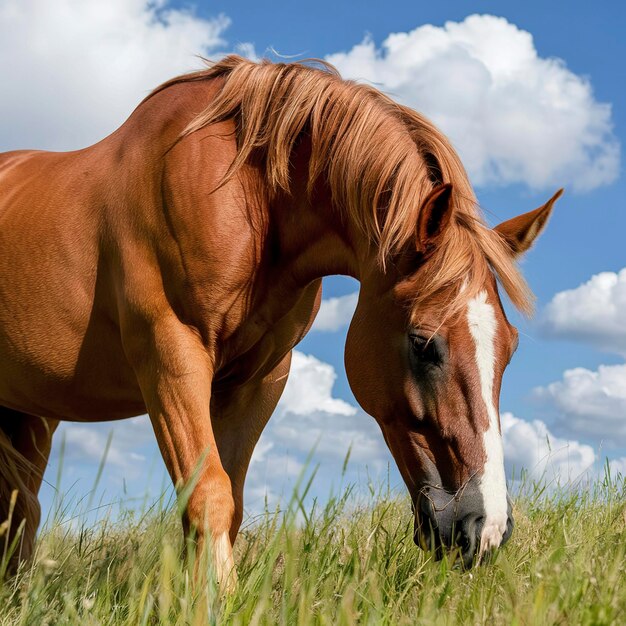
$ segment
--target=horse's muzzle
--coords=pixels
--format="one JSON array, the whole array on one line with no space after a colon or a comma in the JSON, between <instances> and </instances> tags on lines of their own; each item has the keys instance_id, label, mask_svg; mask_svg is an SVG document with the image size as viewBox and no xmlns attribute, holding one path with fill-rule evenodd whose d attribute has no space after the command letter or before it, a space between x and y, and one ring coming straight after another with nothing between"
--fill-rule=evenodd
<instances>
[{"instance_id":1,"label":"horse's muzzle","mask_svg":"<svg viewBox=\"0 0 626 626\"><path fill-rule=\"evenodd\" d=\"M446 551L458 550L464 567L469 568L475 564L480 553L481 536L485 522L485 514L482 496L476 485L471 481L458 494L452 494L442 488L425 486L421 491L414 505L415 513L414 542L424 549L434 551L436 558L441 559ZM510 538L514 525L510 501L507 496L507 515L506 526L499 544L500 547Z\"/></svg>"}]
</instances>

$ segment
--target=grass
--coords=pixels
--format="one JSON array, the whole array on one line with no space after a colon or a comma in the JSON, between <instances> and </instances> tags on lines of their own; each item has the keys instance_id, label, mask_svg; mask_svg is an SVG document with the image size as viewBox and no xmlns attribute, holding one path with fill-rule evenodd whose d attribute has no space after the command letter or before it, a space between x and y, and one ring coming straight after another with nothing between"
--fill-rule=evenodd
<instances>
[{"instance_id":1,"label":"grass","mask_svg":"<svg viewBox=\"0 0 626 626\"><path fill-rule=\"evenodd\" d=\"M539 484L517 497L514 509L516 528L512 539L490 563L465 573L446 560L437 562L413 545L409 499L387 493L373 494L369 504L359 504L350 490L311 511L304 510L302 497L296 495L285 513L268 513L243 529L236 545L239 582L236 593L221 597L210 582L197 591L180 556L182 544L177 513L160 504L143 516L127 510L114 521L108 516L96 523L62 524L58 519L48 524L41 534L34 562L0 587L0 624L40 625L153 624L353 624L622 624L626 613L626 482L607 478L585 488L544 490Z\"/></svg>"}]
</instances>

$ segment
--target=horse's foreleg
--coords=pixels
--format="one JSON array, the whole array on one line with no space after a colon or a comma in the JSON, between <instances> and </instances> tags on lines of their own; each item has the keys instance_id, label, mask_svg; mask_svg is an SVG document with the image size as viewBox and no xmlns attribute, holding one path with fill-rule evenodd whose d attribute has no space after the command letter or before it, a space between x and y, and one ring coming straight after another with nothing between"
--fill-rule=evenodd
<instances>
[{"instance_id":1,"label":"horse's foreleg","mask_svg":"<svg viewBox=\"0 0 626 626\"><path fill-rule=\"evenodd\" d=\"M21 561L28 560L32 555L36 533L40 520L40 509L38 494L50 453L53 434L58 425L58 421L41 418L21 413L0 407L0 523L4 522L11 514L11 523L6 534L0 540L2 546L8 545L22 522L24 526L18 548L11 558L11 569L14 570ZM15 489L18 493L11 512L11 497Z\"/></svg>"},{"instance_id":2,"label":"horse's foreleg","mask_svg":"<svg viewBox=\"0 0 626 626\"><path fill-rule=\"evenodd\" d=\"M254 381L228 392L213 395L212 411L213 427L220 456L223 466L230 478L235 509L230 531L230 539L234 544L243 516L243 495L245 478L253 451L264 428L275 409L286 384L291 362L291 352L289 352L275 369L262 379Z\"/></svg>"},{"instance_id":3,"label":"horse's foreleg","mask_svg":"<svg viewBox=\"0 0 626 626\"><path fill-rule=\"evenodd\" d=\"M210 410L213 364L207 351L196 334L177 320L170 319L154 324L147 332L128 332L125 348L129 359L135 370L162 455L172 479L185 503L183 522L185 534L195 533L198 556L203 555L207 541L213 542L210 547L218 581L223 588L230 588L236 580L229 532L233 521L234 507L230 479L221 462L212 428Z\"/></svg>"}]
</instances>

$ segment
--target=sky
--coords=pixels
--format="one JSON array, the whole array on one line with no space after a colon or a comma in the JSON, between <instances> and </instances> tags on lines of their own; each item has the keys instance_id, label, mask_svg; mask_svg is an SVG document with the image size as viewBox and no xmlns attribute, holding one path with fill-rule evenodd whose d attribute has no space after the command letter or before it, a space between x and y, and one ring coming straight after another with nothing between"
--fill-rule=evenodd
<instances>
[{"instance_id":1,"label":"sky","mask_svg":"<svg viewBox=\"0 0 626 626\"><path fill-rule=\"evenodd\" d=\"M626 272L623 151L626 135L626 40L626 5L616 2L414 2L194 2L131 0L0 0L0 151L21 148L68 150L90 145L118 127L150 89L172 76L201 66L197 54L214 60L231 51L257 58L325 58L346 76L370 83L428 116L448 135L460 154L491 225L541 205L560 187L566 188L546 231L522 265L537 298L536 316L528 322L508 307L509 317L521 330L521 345L505 374L501 399L501 417L508 477L525 468L531 477L573 482L602 472L607 458L613 472L626 472ZM255 452L246 483L246 510L250 515L288 495L305 466L317 470L312 493L321 498L349 483L402 483L375 422L360 409L351 394L343 368L343 344L359 287L355 280L333 276L324 281L324 302L314 328L296 349L287 389ZM122 501L133 506L152 501L169 484L146 416L120 423L64 424L58 431L41 498L47 512L60 492L90 506ZM106 460L95 497L83 498L94 485L105 450Z\"/></svg>"}]
</instances>

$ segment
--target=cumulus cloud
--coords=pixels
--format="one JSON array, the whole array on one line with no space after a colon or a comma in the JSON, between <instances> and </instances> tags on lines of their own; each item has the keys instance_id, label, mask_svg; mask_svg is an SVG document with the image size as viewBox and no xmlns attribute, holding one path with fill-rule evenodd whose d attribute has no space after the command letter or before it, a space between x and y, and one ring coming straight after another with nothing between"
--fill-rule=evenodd
<instances>
[{"instance_id":1,"label":"cumulus cloud","mask_svg":"<svg viewBox=\"0 0 626 626\"><path fill-rule=\"evenodd\" d=\"M344 478L346 482L358 482L361 474L382 477L392 460L376 422L352 404L333 396L333 386L337 376L333 366L312 356L294 350L291 371L285 391L274 414L265 429L254 453L246 485L246 493L250 495L250 501L245 501L249 511L253 511L267 499L272 504L276 503L281 495L288 497L310 453L314 451L311 468L318 466L313 493L325 499L332 485L338 486L342 479L344 460L350 451L350 461Z\"/></svg>"},{"instance_id":2,"label":"cumulus cloud","mask_svg":"<svg viewBox=\"0 0 626 626\"><path fill-rule=\"evenodd\" d=\"M138 103L149 91L168 78L201 66L195 55L209 55L224 43L221 37L230 22L225 15L203 20L190 9L173 8L164 0L55 0L3 0L0 4L0 73L2 80L0 150L28 147L61 150L81 148L102 138L119 126Z\"/></svg>"},{"instance_id":3,"label":"cumulus cloud","mask_svg":"<svg viewBox=\"0 0 626 626\"><path fill-rule=\"evenodd\" d=\"M619 365L600 365L596 371L580 368L576 368L565 371L561 380L533 390L535 397L555 407L559 414L559 425L570 432L585 436L597 442L601 442L610 447L616 445L626 445L626 364Z\"/></svg>"},{"instance_id":4,"label":"cumulus cloud","mask_svg":"<svg viewBox=\"0 0 626 626\"><path fill-rule=\"evenodd\" d=\"M317 316L311 330L323 332L334 332L345 328L349 325L357 305L358 299L358 292L342 296L323 299Z\"/></svg>"},{"instance_id":5,"label":"cumulus cloud","mask_svg":"<svg viewBox=\"0 0 626 626\"><path fill-rule=\"evenodd\" d=\"M532 479L545 479L549 484L555 481L562 484L574 482L594 467L596 456L594 449L589 445L573 440L559 438L552 434L544 422L538 420L526 421L515 416L511 413L507 412L501 414L501 425L504 449L505 464L507 476L519 478L522 470L526 470Z\"/></svg>"},{"instance_id":6,"label":"cumulus cloud","mask_svg":"<svg viewBox=\"0 0 626 626\"><path fill-rule=\"evenodd\" d=\"M590 280L573 289L557 293L543 311L541 323L541 328L545 335L585 342L599 349L620 354L626 357L626 268L618 272L603 272L593 276Z\"/></svg>"},{"instance_id":7,"label":"cumulus cloud","mask_svg":"<svg viewBox=\"0 0 626 626\"><path fill-rule=\"evenodd\" d=\"M326 58L338 67L344 76L371 81L401 101L426 114L447 133L459 151L474 183L479 185L523 183L533 188L567 185L582 191L610 183L617 178L619 171L620 146L612 130L611 106L595 101L589 80L571 72L561 59L539 57L531 34L501 18L488 15L471 15L461 23L448 22L442 27L425 25L408 32L390 34L379 49L369 37L349 51L330 55Z\"/></svg>"},{"instance_id":8,"label":"cumulus cloud","mask_svg":"<svg viewBox=\"0 0 626 626\"><path fill-rule=\"evenodd\" d=\"M584 191L613 181L618 175L620 146L612 131L611 107L594 99L590 82L568 70L562 60L541 58L534 47L532 36L501 17L474 15L459 23L447 22L444 27L426 25L409 32L390 34L379 49L368 38L348 52L339 52L328 57L346 76L369 79L396 97L433 118L457 145L475 183L481 185L523 182L534 188L567 184ZM27 147L64 150L84 147L114 130L150 90L167 78L201 65L195 55L220 56L225 44L222 37L230 21L226 16L202 19L190 9L174 7L166 0L113 0L105 3L94 0L4 0L0 5L0 72L4 78L0 114L6 122L0 130L0 150ZM244 43L240 51L254 57L251 46Z\"/></svg>"},{"instance_id":9,"label":"cumulus cloud","mask_svg":"<svg viewBox=\"0 0 626 626\"><path fill-rule=\"evenodd\" d=\"M142 471L151 452L156 450L154 434L148 416L141 416L126 420L114 422L86 423L78 423L62 422L55 434L51 460L54 464L59 461L61 442L65 441L64 457L63 462L70 464L84 464L97 467L103 459L109 437L111 441L106 457L107 464L114 467L117 474L136 478Z\"/></svg>"},{"instance_id":10,"label":"cumulus cloud","mask_svg":"<svg viewBox=\"0 0 626 626\"><path fill-rule=\"evenodd\" d=\"M538 400L556 409L558 416L556 424L562 431L586 437L609 448L626 445L626 364L601 365L595 370L579 367L566 370L560 380L535 389L533 393ZM594 275L586 282L575 288L557 293L547 305L541 315L540 328L544 335L586 343L597 349L626 356L626 268L618 272L604 272Z\"/></svg>"},{"instance_id":11,"label":"cumulus cloud","mask_svg":"<svg viewBox=\"0 0 626 626\"><path fill-rule=\"evenodd\" d=\"M290 377L269 428L273 443L279 443L307 455L315 446L317 454L343 462L348 450L352 446L351 459L372 464L386 464L389 457L380 431L374 419L346 401L333 397L332 389L337 376L332 365L323 362L312 356L294 350Z\"/></svg>"},{"instance_id":12,"label":"cumulus cloud","mask_svg":"<svg viewBox=\"0 0 626 626\"><path fill-rule=\"evenodd\" d=\"M611 477L615 478L619 477L626 478L626 457L620 457L622 458L615 459L608 462L609 470Z\"/></svg>"},{"instance_id":13,"label":"cumulus cloud","mask_svg":"<svg viewBox=\"0 0 626 626\"><path fill-rule=\"evenodd\" d=\"M293 352L291 368L288 382L280 401L278 409L279 413L292 413L298 415L307 415L317 411L323 411L340 415L353 415L357 409L343 400L332 397L332 388L337 377L336 373L332 365L323 362L312 355L305 355L297 350Z\"/></svg>"}]
</instances>

